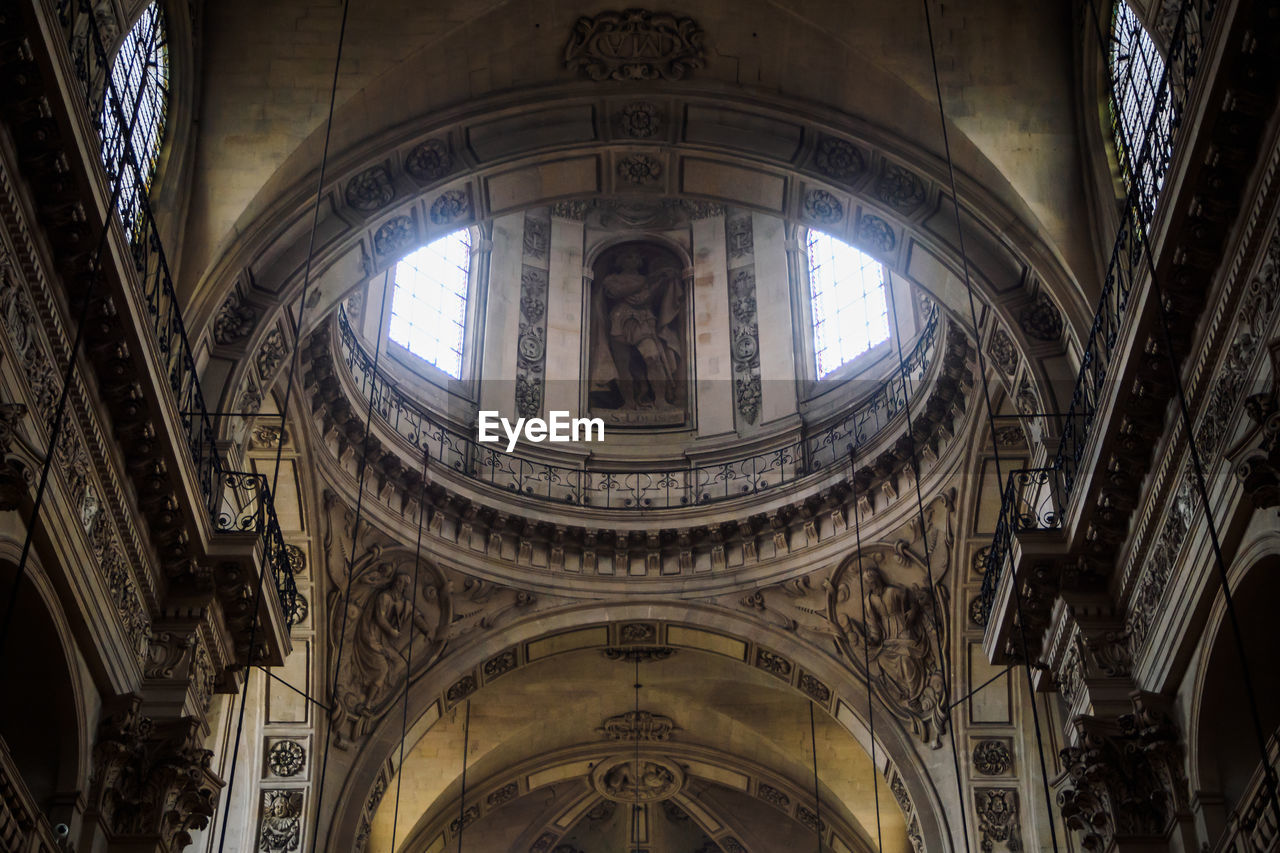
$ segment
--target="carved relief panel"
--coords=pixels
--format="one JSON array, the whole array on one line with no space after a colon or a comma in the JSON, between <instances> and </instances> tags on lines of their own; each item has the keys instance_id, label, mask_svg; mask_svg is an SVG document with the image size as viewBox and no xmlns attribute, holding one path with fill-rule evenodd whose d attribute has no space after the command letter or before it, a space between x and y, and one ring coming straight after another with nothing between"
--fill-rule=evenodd
<instances>
[{"instance_id":1,"label":"carved relief panel","mask_svg":"<svg viewBox=\"0 0 1280 853\"><path fill-rule=\"evenodd\" d=\"M590 314L590 339L588 358L587 412L611 425L625 427L678 427L690 424L692 411L689 388L688 293L683 274L684 264L673 250L653 241L630 241L610 247L595 258L589 290Z\"/></svg>"}]
</instances>

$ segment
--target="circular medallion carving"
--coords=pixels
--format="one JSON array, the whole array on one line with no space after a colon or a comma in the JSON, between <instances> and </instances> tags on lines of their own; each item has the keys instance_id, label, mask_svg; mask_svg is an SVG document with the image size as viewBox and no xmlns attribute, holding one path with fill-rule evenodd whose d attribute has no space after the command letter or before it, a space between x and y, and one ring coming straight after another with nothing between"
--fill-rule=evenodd
<instances>
[{"instance_id":1,"label":"circular medallion carving","mask_svg":"<svg viewBox=\"0 0 1280 853\"><path fill-rule=\"evenodd\" d=\"M296 775L302 770L305 760L305 753L303 747L295 741L289 740L281 740L272 745L268 751L268 765L271 772L278 776L289 777Z\"/></svg>"},{"instance_id":2,"label":"circular medallion carving","mask_svg":"<svg viewBox=\"0 0 1280 853\"><path fill-rule=\"evenodd\" d=\"M427 140L411 150L406 157L404 169L415 179L422 182L434 181L446 176L452 167L452 158L448 148L443 142L436 140Z\"/></svg>"},{"instance_id":3,"label":"circular medallion carving","mask_svg":"<svg viewBox=\"0 0 1280 853\"><path fill-rule=\"evenodd\" d=\"M844 217L844 210L842 202L829 192L822 190L810 190L804 195L803 208L804 215L809 219L820 224L836 224Z\"/></svg>"},{"instance_id":4,"label":"circular medallion carving","mask_svg":"<svg viewBox=\"0 0 1280 853\"><path fill-rule=\"evenodd\" d=\"M634 757L615 757L599 763L592 772L592 784L601 795L615 802L631 804L638 803L653 803L669 799L682 789L685 779L684 771L672 760L660 757L643 757L638 760Z\"/></svg>"},{"instance_id":5,"label":"circular medallion carving","mask_svg":"<svg viewBox=\"0 0 1280 853\"><path fill-rule=\"evenodd\" d=\"M972 758L974 768L981 774L991 776L1002 775L1008 773L1012 766L1013 757L1009 747L1005 742L998 740L983 740L975 745Z\"/></svg>"}]
</instances>

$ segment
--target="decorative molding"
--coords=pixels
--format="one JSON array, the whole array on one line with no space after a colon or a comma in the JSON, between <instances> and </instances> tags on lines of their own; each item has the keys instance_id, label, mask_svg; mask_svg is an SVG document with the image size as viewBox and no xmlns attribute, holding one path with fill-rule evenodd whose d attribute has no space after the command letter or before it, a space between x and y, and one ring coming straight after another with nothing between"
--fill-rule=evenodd
<instances>
[{"instance_id":1,"label":"decorative molding","mask_svg":"<svg viewBox=\"0 0 1280 853\"><path fill-rule=\"evenodd\" d=\"M752 243L751 218L747 216L730 219L733 227L726 227L726 236L731 264L729 271L730 356L734 375L734 391L735 409L739 418L747 424L755 425L759 419L762 397L757 298L754 264L747 256ZM731 265L735 259L746 259L746 263L735 268Z\"/></svg>"},{"instance_id":2,"label":"decorative molding","mask_svg":"<svg viewBox=\"0 0 1280 853\"><path fill-rule=\"evenodd\" d=\"M259 823L257 849L261 853L293 853L301 849L303 801L303 792L295 789L270 789L261 791L261 814Z\"/></svg>"},{"instance_id":3,"label":"decorative molding","mask_svg":"<svg viewBox=\"0 0 1280 853\"><path fill-rule=\"evenodd\" d=\"M388 168L383 165L376 165L359 173L348 181L344 194L345 202L352 208L367 213L376 211L390 204L395 199L395 191Z\"/></svg>"},{"instance_id":4,"label":"decorative molding","mask_svg":"<svg viewBox=\"0 0 1280 853\"><path fill-rule=\"evenodd\" d=\"M983 739L974 745L972 753L972 764L977 773L986 776L1000 776L1007 775L1011 772L1013 765L1013 754L1010 741L1006 739Z\"/></svg>"},{"instance_id":5,"label":"decorative molding","mask_svg":"<svg viewBox=\"0 0 1280 853\"><path fill-rule=\"evenodd\" d=\"M304 767L306 754L304 747L295 740L283 739L272 744L267 753L267 762L269 770L278 777L290 777L300 774Z\"/></svg>"},{"instance_id":6,"label":"decorative molding","mask_svg":"<svg viewBox=\"0 0 1280 853\"><path fill-rule=\"evenodd\" d=\"M665 126L665 115L661 108L653 102L640 100L625 104L615 116L614 124L620 134L635 139L649 139L660 135Z\"/></svg>"},{"instance_id":7,"label":"decorative molding","mask_svg":"<svg viewBox=\"0 0 1280 853\"><path fill-rule=\"evenodd\" d=\"M638 711L628 711L622 714L606 718L597 730L605 739L616 740L664 742L669 740L674 732L680 729L670 717L642 710Z\"/></svg>"},{"instance_id":8,"label":"decorative molding","mask_svg":"<svg viewBox=\"0 0 1280 853\"><path fill-rule=\"evenodd\" d=\"M1032 304L1019 314L1019 324L1028 337L1045 342L1056 342L1061 338L1064 327L1061 313L1053 301L1047 294L1040 292L1036 296Z\"/></svg>"},{"instance_id":9,"label":"decorative molding","mask_svg":"<svg viewBox=\"0 0 1280 853\"><path fill-rule=\"evenodd\" d=\"M405 171L412 177L422 183L431 183L439 180L448 175L453 166L453 158L447 141L429 139L415 146L406 156L404 164Z\"/></svg>"},{"instance_id":10,"label":"decorative molding","mask_svg":"<svg viewBox=\"0 0 1280 853\"><path fill-rule=\"evenodd\" d=\"M592 80L640 81L649 80L677 81L683 79L690 71L705 66L704 34L692 18L631 8L623 12L603 12L593 17L582 17L576 22L564 52L565 67L572 71L579 71Z\"/></svg>"},{"instance_id":11,"label":"decorative molding","mask_svg":"<svg viewBox=\"0 0 1280 853\"><path fill-rule=\"evenodd\" d=\"M1022 850L1018 793L1016 788L977 788L974 793L981 850L985 853L990 853L999 845L1011 853Z\"/></svg>"}]
</instances>

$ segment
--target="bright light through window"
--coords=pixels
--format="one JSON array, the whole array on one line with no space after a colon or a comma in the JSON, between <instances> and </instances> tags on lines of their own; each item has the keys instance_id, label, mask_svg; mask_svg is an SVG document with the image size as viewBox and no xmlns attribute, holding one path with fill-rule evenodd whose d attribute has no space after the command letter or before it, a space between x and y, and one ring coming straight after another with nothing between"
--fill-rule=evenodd
<instances>
[{"instance_id":1,"label":"bright light through window","mask_svg":"<svg viewBox=\"0 0 1280 853\"><path fill-rule=\"evenodd\" d=\"M889 338L889 332L885 289L887 275L883 264L839 240L816 230L808 230L807 242L814 345L817 375L820 379Z\"/></svg>"},{"instance_id":2,"label":"bright light through window","mask_svg":"<svg viewBox=\"0 0 1280 853\"><path fill-rule=\"evenodd\" d=\"M1121 0L1115 5L1110 62L1113 88L1112 112L1113 130L1117 146L1123 154L1122 163L1126 180L1131 185L1136 182L1144 222L1153 216L1169 155L1168 142L1171 138L1172 108L1164 62L1154 42L1128 4ZM1165 150L1146 150L1149 146L1164 146Z\"/></svg>"},{"instance_id":3,"label":"bright light through window","mask_svg":"<svg viewBox=\"0 0 1280 853\"><path fill-rule=\"evenodd\" d=\"M157 3L152 2L145 9L122 41L111 68L111 78L117 98L108 96L103 106L101 121L104 163L112 174L118 173L121 186L118 207L127 232L137 234L135 223L155 172L165 125L168 93L169 65L163 16ZM135 165L125 154L125 138L137 160Z\"/></svg>"},{"instance_id":4,"label":"bright light through window","mask_svg":"<svg viewBox=\"0 0 1280 853\"><path fill-rule=\"evenodd\" d=\"M389 332L389 338L454 378L460 378L461 371L472 242L469 229L462 229L439 239L415 251L400 261L396 266Z\"/></svg>"}]
</instances>

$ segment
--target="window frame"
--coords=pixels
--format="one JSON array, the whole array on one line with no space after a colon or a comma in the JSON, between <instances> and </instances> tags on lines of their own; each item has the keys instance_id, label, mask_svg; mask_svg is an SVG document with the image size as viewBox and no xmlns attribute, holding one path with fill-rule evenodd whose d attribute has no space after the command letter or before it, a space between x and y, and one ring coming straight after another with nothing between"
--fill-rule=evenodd
<instances>
[{"instance_id":1,"label":"window frame","mask_svg":"<svg viewBox=\"0 0 1280 853\"><path fill-rule=\"evenodd\" d=\"M143 205L148 204L156 186L171 120L173 60L169 53L170 38L167 14L160 0L152 0L144 6L116 45L107 72L111 84L122 101L121 108L126 125L134 124L129 136L135 154L146 158L146 162L137 164L136 185L121 187L117 210L125 229L131 240L138 239ZM109 172L113 161L120 181L129 180L131 168L124 163L124 142L111 145L115 132L124 137L125 128L119 128L105 85L98 120L102 162ZM139 111L146 112L151 101L158 104L155 117L144 133L142 151L138 145L140 129L136 122ZM136 59L143 69L141 80L131 83L127 70L123 80L117 78L121 60ZM143 41L137 34L150 17L153 22L147 35L153 36L146 51L125 50ZM125 112L129 100L133 103L132 110ZM129 97L131 86L136 84L136 91Z\"/></svg>"},{"instance_id":2,"label":"window frame","mask_svg":"<svg viewBox=\"0 0 1280 853\"><path fill-rule=\"evenodd\" d=\"M425 381L423 401L441 411L448 411L450 396L473 404L478 398L478 361L483 342L486 285L488 279L491 242L482 228L473 225L433 235L415 246L366 283L365 309L358 325L368 342L381 339L388 368L412 382ZM464 229L470 233L471 249L463 323L462 356L458 379L389 337L395 289L395 270L404 258L435 241ZM386 297L381 307L382 324L378 326L379 304L375 297ZM387 287L383 287L383 275L392 276Z\"/></svg>"},{"instance_id":3,"label":"window frame","mask_svg":"<svg viewBox=\"0 0 1280 853\"><path fill-rule=\"evenodd\" d=\"M1167 66L1168 59L1138 13L1126 0L1118 0L1113 4L1106 54L1103 58L1106 67L1108 123L1107 130L1109 141L1114 150L1121 183L1127 195L1136 202L1142 224L1149 224L1156 213L1172 151L1173 82ZM1163 135L1169 140L1162 168L1156 169L1158 160L1155 154L1147 158L1136 175L1133 170L1134 159L1150 145L1153 128L1156 135ZM1121 48L1128 46L1127 61L1121 62ZM1158 85L1159 79L1165 83L1162 91ZM1136 138L1131 136L1136 130L1142 134Z\"/></svg>"}]
</instances>

